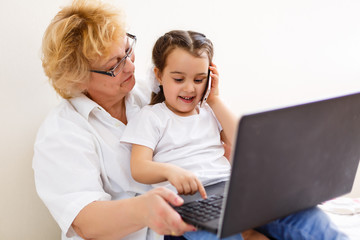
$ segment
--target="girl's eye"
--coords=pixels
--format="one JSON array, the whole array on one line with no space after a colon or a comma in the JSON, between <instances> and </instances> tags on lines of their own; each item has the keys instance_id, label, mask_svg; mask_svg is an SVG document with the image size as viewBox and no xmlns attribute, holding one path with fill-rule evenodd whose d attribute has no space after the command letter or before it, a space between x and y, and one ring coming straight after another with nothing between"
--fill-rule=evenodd
<instances>
[{"instance_id":1,"label":"girl's eye","mask_svg":"<svg viewBox=\"0 0 360 240\"><path fill-rule=\"evenodd\" d=\"M194 82L197 83L202 83L204 79L195 79Z\"/></svg>"},{"instance_id":2,"label":"girl's eye","mask_svg":"<svg viewBox=\"0 0 360 240\"><path fill-rule=\"evenodd\" d=\"M174 81L178 82L182 82L184 80L182 79L174 78Z\"/></svg>"}]
</instances>

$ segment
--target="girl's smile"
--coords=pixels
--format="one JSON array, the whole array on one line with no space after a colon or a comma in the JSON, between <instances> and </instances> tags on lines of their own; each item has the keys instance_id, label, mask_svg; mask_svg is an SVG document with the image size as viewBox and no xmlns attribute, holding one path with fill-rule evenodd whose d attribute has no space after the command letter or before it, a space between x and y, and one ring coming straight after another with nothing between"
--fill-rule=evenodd
<instances>
[{"instance_id":1,"label":"girl's smile","mask_svg":"<svg viewBox=\"0 0 360 240\"><path fill-rule=\"evenodd\" d=\"M185 97L179 96L181 100L182 99L184 102L188 103L190 103L196 98L194 97Z\"/></svg>"}]
</instances>

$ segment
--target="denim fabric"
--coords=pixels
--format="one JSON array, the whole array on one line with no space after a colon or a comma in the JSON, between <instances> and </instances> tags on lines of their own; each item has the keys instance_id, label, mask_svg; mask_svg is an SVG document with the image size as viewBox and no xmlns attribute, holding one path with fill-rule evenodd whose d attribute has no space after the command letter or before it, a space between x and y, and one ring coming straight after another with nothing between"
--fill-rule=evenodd
<instances>
[{"instance_id":1,"label":"denim fabric","mask_svg":"<svg viewBox=\"0 0 360 240\"><path fill-rule=\"evenodd\" d=\"M334 224L330 220L326 214L316 207L313 207L274 221L255 229L272 239L283 240L290 240L292 239L299 240L350 240L344 233L340 232ZM184 238L191 240L217 240L216 235L205 231L198 231L194 232L188 232L184 234ZM224 240L243 240L241 234L237 234L223 239Z\"/></svg>"},{"instance_id":2,"label":"denim fabric","mask_svg":"<svg viewBox=\"0 0 360 240\"><path fill-rule=\"evenodd\" d=\"M218 239L216 235L212 233L205 231L197 231L193 232L188 232L183 235L186 239L191 240L216 240ZM221 239L223 240L243 240L243 238L241 234L237 234L226 238Z\"/></svg>"},{"instance_id":3,"label":"denim fabric","mask_svg":"<svg viewBox=\"0 0 360 240\"><path fill-rule=\"evenodd\" d=\"M256 229L258 231L268 236L270 236L276 239L291 239L304 240L302 239L311 240L349 240L349 238L343 233L339 231L337 227L333 224L325 213L317 207L314 207L288 216L281 219L276 220L266 225L260 227Z\"/></svg>"}]
</instances>

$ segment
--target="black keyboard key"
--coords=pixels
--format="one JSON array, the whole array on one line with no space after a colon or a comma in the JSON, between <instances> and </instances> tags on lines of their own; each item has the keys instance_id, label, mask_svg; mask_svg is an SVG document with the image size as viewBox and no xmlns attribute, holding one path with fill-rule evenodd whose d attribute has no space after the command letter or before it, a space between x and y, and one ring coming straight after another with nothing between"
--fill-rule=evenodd
<instances>
[{"instance_id":1,"label":"black keyboard key","mask_svg":"<svg viewBox=\"0 0 360 240\"><path fill-rule=\"evenodd\" d=\"M211 195L206 199L202 199L189 203L187 203L179 207L175 207L174 209L184 218L189 219L193 219L200 222L206 222L220 217L221 209L223 199L223 195Z\"/></svg>"}]
</instances>

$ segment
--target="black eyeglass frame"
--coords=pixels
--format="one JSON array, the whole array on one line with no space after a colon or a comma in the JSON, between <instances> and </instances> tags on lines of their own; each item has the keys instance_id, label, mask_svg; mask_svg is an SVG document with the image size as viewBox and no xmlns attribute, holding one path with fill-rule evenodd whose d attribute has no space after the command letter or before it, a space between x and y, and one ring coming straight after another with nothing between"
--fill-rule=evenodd
<instances>
[{"instance_id":1,"label":"black eyeglass frame","mask_svg":"<svg viewBox=\"0 0 360 240\"><path fill-rule=\"evenodd\" d=\"M127 37L128 37L134 40L129 48L126 52L125 56L113 67L109 70L108 71L94 70L90 70L90 72L92 72L102 74L113 77L116 77L122 70L126 63L126 59L131 57L134 51L133 50L135 47L137 39L136 36L129 33L126 33ZM121 69L120 69L118 73L115 74L115 72L116 68L120 66L122 63L123 65Z\"/></svg>"}]
</instances>

